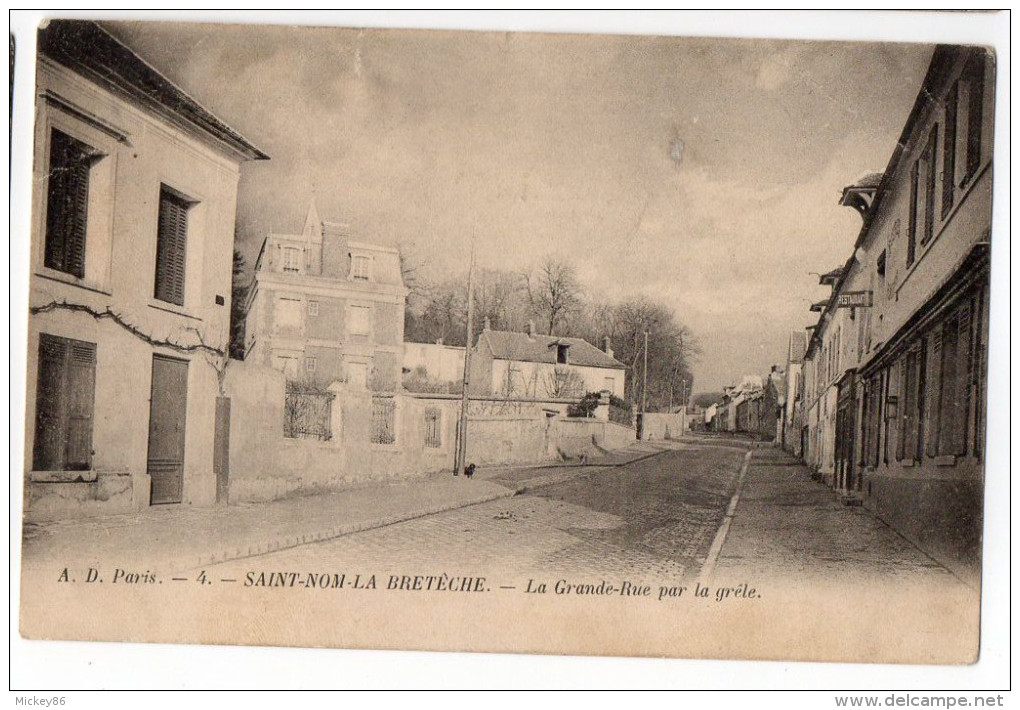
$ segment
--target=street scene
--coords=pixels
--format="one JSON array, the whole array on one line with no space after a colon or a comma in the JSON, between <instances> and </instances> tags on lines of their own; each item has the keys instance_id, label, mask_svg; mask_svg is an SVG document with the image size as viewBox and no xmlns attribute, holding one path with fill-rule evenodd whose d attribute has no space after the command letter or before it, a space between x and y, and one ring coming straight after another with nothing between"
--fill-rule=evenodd
<instances>
[{"instance_id":1,"label":"street scene","mask_svg":"<svg viewBox=\"0 0 1020 710\"><path fill-rule=\"evenodd\" d=\"M979 655L987 422L995 56L981 47L958 46L53 20L39 28L29 279L21 557L21 634L34 638L914 663L973 663Z\"/></svg>"}]
</instances>

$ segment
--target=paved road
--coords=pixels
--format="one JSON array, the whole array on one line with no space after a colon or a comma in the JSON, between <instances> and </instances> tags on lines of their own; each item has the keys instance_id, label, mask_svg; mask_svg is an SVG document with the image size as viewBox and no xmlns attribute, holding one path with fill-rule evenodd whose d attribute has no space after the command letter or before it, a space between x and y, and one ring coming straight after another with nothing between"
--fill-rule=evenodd
<instances>
[{"instance_id":1,"label":"paved road","mask_svg":"<svg viewBox=\"0 0 1020 710\"><path fill-rule=\"evenodd\" d=\"M747 446L741 443L694 443L618 468L577 468L567 481L531 490L516 497L468 507L331 540L208 568L210 576L238 578L250 571L366 571L376 574L495 573L494 582L518 583L537 571L596 577L691 580L704 562L735 486ZM507 473L505 478L514 485L548 476L549 470Z\"/></svg>"}]
</instances>

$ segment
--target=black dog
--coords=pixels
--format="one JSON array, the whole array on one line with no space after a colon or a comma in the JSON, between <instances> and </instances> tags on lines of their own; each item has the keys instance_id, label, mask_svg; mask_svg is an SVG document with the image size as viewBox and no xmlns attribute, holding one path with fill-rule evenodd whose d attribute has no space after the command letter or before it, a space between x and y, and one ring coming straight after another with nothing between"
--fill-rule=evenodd
<instances>
[{"instance_id":1,"label":"black dog","mask_svg":"<svg viewBox=\"0 0 1020 710\"><path fill-rule=\"evenodd\" d=\"M474 474L476 468L475 464L472 463L465 467L464 472L464 476L470 479Z\"/></svg>"}]
</instances>

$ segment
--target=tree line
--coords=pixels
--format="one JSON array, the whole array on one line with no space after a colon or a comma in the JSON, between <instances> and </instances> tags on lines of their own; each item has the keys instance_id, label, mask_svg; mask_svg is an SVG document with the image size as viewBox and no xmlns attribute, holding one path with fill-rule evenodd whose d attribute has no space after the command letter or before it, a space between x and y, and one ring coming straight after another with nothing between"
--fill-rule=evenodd
<instances>
[{"instance_id":1,"label":"tree line","mask_svg":"<svg viewBox=\"0 0 1020 710\"><path fill-rule=\"evenodd\" d=\"M641 295L613 301L594 295L582 284L572 263L548 258L530 270L519 272L497 269L476 269L474 283L474 312L471 342L476 342L487 318L493 330L527 332L532 321L538 333L581 338L601 349L608 336L615 358L627 366L626 399L640 405L644 383L644 348L646 331L648 339L646 410L664 411L690 401L693 380L692 367L701 351L694 335L668 305ZM405 283L410 289L405 315L405 340L412 342L441 342L456 346L466 346L467 272L434 281L420 277L406 256L402 259Z\"/></svg>"}]
</instances>

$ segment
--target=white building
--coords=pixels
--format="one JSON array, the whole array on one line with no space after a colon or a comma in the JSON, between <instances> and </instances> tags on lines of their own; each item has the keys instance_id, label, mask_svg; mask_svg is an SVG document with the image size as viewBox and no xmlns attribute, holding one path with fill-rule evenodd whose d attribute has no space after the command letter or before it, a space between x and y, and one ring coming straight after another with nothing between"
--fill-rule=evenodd
<instances>
[{"instance_id":1,"label":"white building","mask_svg":"<svg viewBox=\"0 0 1020 710\"><path fill-rule=\"evenodd\" d=\"M30 277L25 468L25 515L44 518L131 511L162 503L212 504L218 498L214 454L217 427L219 379L228 348L234 227L240 163L267 157L96 23L52 20L39 32Z\"/></svg>"},{"instance_id":2,"label":"white building","mask_svg":"<svg viewBox=\"0 0 1020 710\"><path fill-rule=\"evenodd\" d=\"M607 392L623 399L626 366L614 358L607 337L604 352L582 339L536 334L532 323L528 333L490 330L487 326L480 335L471 356L471 393L522 399L576 399L589 392Z\"/></svg>"}]
</instances>

